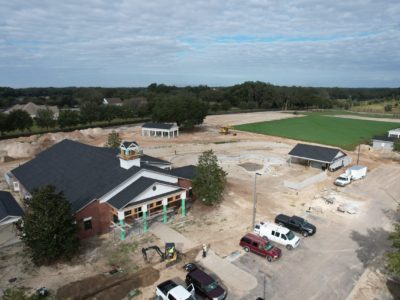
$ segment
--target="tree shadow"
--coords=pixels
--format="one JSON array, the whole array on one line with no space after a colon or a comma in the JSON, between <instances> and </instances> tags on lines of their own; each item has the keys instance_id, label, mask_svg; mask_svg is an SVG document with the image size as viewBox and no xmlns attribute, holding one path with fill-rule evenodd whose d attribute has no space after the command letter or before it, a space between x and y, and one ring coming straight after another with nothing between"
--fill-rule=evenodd
<instances>
[{"instance_id":1,"label":"tree shadow","mask_svg":"<svg viewBox=\"0 0 400 300\"><path fill-rule=\"evenodd\" d=\"M369 267L375 270L380 268L384 266L383 260L384 258L384 253L391 249L391 243L388 239L389 233L382 228L372 228L368 229L366 235L356 231L352 231L350 235L351 239L357 243L359 247L356 252L358 259L362 262L364 267Z\"/></svg>"},{"instance_id":2,"label":"tree shadow","mask_svg":"<svg viewBox=\"0 0 400 300\"><path fill-rule=\"evenodd\" d=\"M386 285L389 291L393 297L393 299L400 299L400 286L399 282L394 281L390 279L388 279L386 283Z\"/></svg>"}]
</instances>

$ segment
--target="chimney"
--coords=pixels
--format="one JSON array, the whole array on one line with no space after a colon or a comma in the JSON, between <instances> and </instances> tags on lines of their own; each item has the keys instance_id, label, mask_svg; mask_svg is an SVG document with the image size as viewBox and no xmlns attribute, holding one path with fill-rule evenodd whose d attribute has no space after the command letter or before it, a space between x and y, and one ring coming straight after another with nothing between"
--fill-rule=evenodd
<instances>
[{"instance_id":1,"label":"chimney","mask_svg":"<svg viewBox=\"0 0 400 300\"><path fill-rule=\"evenodd\" d=\"M140 162L141 158L140 158L143 153L139 146L136 142L132 141L132 142L123 141L120 146L120 154L118 155L120 162L120 166L125 169L129 169L133 166L140 167L141 163Z\"/></svg>"}]
</instances>

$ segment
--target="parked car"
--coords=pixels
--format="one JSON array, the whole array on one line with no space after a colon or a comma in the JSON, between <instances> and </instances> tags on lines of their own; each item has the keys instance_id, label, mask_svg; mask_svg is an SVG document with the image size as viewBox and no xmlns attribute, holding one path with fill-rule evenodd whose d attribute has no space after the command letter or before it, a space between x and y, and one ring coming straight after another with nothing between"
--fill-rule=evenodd
<instances>
[{"instance_id":1,"label":"parked car","mask_svg":"<svg viewBox=\"0 0 400 300\"><path fill-rule=\"evenodd\" d=\"M250 251L264 257L270 262L279 259L281 256L281 250L277 247L273 246L269 241L259 236L254 234L249 233L242 237L239 244L241 245L246 252Z\"/></svg>"},{"instance_id":2,"label":"parked car","mask_svg":"<svg viewBox=\"0 0 400 300\"><path fill-rule=\"evenodd\" d=\"M300 240L292 231L286 228L276 224L272 223L265 222L261 222L255 225L254 232L260 236L271 241L284 245L289 251L299 246Z\"/></svg>"},{"instance_id":3,"label":"parked car","mask_svg":"<svg viewBox=\"0 0 400 300\"><path fill-rule=\"evenodd\" d=\"M195 289L196 294L206 299L215 300L222 300L226 298L227 294L224 288L221 287L217 280L216 280L208 274L202 270L198 268L193 263L192 266L189 270L190 270L186 276L185 282L188 286L193 285Z\"/></svg>"},{"instance_id":4,"label":"parked car","mask_svg":"<svg viewBox=\"0 0 400 300\"><path fill-rule=\"evenodd\" d=\"M346 172L342 174L335 180L334 184L338 186L342 186L342 187L351 183L352 181L364 178L366 176L367 172L367 168L366 166L356 165L346 170Z\"/></svg>"},{"instance_id":5,"label":"parked car","mask_svg":"<svg viewBox=\"0 0 400 300\"><path fill-rule=\"evenodd\" d=\"M176 299L177 300L196 300L195 296L195 289L193 285L191 284L185 289L183 286L179 285L173 281L172 280L168 280L156 286L156 292L157 300L161 299L164 300Z\"/></svg>"},{"instance_id":6,"label":"parked car","mask_svg":"<svg viewBox=\"0 0 400 300\"><path fill-rule=\"evenodd\" d=\"M310 236L316 233L316 227L313 225L309 223L304 219L300 217L296 216L292 216L290 217L284 214L279 214L275 219L275 223L276 223L287 228L300 233L305 237Z\"/></svg>"}]
</instances>

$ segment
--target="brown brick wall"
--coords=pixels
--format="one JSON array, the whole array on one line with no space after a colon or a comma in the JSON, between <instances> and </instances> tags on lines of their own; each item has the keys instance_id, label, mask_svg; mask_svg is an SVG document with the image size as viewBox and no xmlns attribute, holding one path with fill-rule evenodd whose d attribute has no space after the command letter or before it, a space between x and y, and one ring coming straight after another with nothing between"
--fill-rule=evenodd
<instances>
[{"instance_id":1,"label":"brown brick wall","mask_svg":"<svg viewBox=\"0 0 400 300\"><path fill-rule=\"evenodd\" d=\"M192 181L185 179L179 178L178 180L178 184L179 186L187 189L191 187L192 185Z\"/></svg>"},{"instance_id":2,"label":"brown brick wall","mask_svg":"<svg viewBox=\"0 0 400 300\"><path fill-rule=\"evenodd\" d=\"M75 214L75 218L80 226L79 237L81 238L85 238L109 232L110 228L109 227L112 220L112 208L106 203L101 203L100 204L98 200L94 200L94 201L77 213ZM92 216L92 229L85 230L83 226L83 219L87 218Z\"/></svg>"}]
</instances>

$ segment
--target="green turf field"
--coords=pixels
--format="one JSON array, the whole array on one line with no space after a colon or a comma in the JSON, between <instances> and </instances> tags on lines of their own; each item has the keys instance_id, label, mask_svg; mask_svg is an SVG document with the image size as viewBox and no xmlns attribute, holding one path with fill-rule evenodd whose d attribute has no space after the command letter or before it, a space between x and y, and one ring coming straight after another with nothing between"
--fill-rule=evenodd
<instances>
[{"instance_id":1,"label":"green turf field","mask_svg":"<svg viewBox=\"0 0 400 300\"><path fill-rule=\"evenodd\" d=\"M274 121L237 125L234 129L288 138L303 141L313 142L323 144L340 147L348 150L352 150L361 142L368 142L374 135L386 135L388 130L400 127L400 123L395 123L364 120L338 118L313 114L303 117L293 118Z\"/></svg>"}]
</instances>

